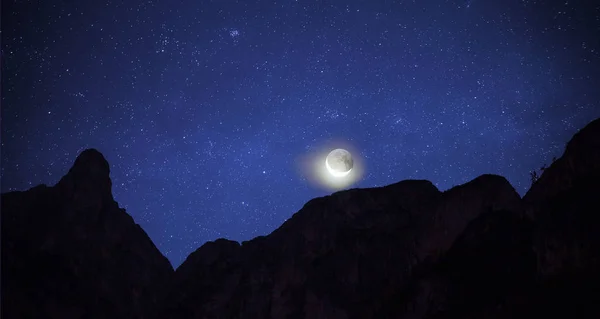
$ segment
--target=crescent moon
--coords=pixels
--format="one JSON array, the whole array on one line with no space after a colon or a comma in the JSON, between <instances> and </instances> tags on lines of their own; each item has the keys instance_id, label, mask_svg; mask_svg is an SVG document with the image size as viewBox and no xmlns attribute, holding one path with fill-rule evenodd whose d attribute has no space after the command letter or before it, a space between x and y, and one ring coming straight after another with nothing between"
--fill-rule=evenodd
<instances>
[{"instance_id":1,"label":"crescent moon","mask_svg":"<svg viewBox=\"0 0 600 319\"><path fill-rule=\"evenodd\" d=\"M325 161L325 165L327 170L332 176L337 177L344 177L348 175L351 171L352 169L349 170L345 172L339 172L332 169L327 160L326 158Z\"/></svg>"}]
</instances>

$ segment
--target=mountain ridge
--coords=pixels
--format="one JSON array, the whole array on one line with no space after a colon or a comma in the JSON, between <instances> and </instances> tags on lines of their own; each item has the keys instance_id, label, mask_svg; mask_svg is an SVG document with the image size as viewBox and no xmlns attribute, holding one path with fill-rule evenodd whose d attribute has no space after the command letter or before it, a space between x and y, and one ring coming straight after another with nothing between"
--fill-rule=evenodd
<instances>
[{"instance_id":1,"label":"mountain ridge","mask_svg":"<svg viewBox=\"0 0 600 319\"><path fill-rule=\"evenodd\" d=\"M551 164L523 197L500 175L484 174L464 184L442 191L426 180L406 180L376 188L355 188L312 199L270 234L239 243L222 238L202 244L176 270L141 228L112 197L109 163L96 149L83 150L66 175L54 186L39 185L26 191L2 193L2 291L2 314L8 318L250 318L431 318L475 317L513 318L543 313L551 317L569 307L576 307L597 314L591 305L599 299L581 292L567 296L555 287L600 287L600 283L591 270L600 265L600 241L594 227L600 226L598 195L600 188L600 119L595 119L573 136L561 157ZM550 306L544 303L557 298L565 303L555 302ZM578 306L576 296L588 302Z\"/></svg>"}]
</instances>

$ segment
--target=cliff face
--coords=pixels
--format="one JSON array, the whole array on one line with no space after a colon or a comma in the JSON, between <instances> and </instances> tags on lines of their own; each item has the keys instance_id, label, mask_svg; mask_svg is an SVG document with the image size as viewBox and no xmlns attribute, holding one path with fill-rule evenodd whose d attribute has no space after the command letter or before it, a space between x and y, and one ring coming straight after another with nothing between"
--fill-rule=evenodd
<instances>
[{"instance_id":1,"label":"cliff face","mask_svg":"<svg viewBox=\"0 0 600 319\"><path fill-rule=\"evenodd\" d=\"M14 192L2 194L1 210L2 314L4 318L148 318L155 303L162 299L159 293L174 272L169 262L158 250L147 235L112 198L109 165L101 154L94 150L86 150L80 154L71 170L53 187L41 185L24 192Z\"/></svg>"},{"instance_id":2,"label":"cliff face","mask_svg":"<svg viewBox=\"0 0 600 319\"><path fill-rule=\"evenodd\" d=\"M562 318L568 317L587 318L600 318L600 272L600 201L600 119L594 121L577 133L568 144L564 155L547 168L522 201L523 214L513 210L483 213L471 220L466 228L454 242L446 254L434 265L422 264L405 291L402 303L407 306L406 318Z\"/></svg>"},{"instance_id":3,"label":"cliff face","mask_svg":"<svg viewBox=\"0 0 600 319\"><path fill-rule=\"evenodd\" d=\"M380 313L388 303L394 303L400 288L406 286L414 269L425 260L433 262L442 257L471 219L486 211L508 209L520 210L520 197L503 177L487 175L442 194L428 181L405 181L382 188L345 191L311 201L271 235L240 244L224 240L206 244L190 256L177 271L163 317L179 318L212 317L271 318L381 318Z\"/></svg>"},{"instance_id":4,"label":"cliff face","mask_svg":"<svg viewBox=\"0 0 600 319\"><path fill-rule=\"evenodd\" d=\"M145 234L111 198L107 164L99 153L89 150L82 153L69 173L54 187L39 186L28 191L2 194L2 314L7 318L133 318L273 318L459 318L600 317L600 293L600 277L595 271L600 265L600 119L591 123L574 136L563 156L550 166L522 200L504 177L485 175L442 193L428 181L410 180L379 188L347 190L310 201L272 234L241 243L221 239L205 244L197 250L174 272Z\"/></svg>"}]
</instances>

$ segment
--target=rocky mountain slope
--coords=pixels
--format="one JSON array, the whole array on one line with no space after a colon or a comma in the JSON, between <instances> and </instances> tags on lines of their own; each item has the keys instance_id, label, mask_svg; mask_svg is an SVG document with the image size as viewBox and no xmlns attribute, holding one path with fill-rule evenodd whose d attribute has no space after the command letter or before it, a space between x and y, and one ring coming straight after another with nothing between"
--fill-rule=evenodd
<instances>
[{"instance_id":1,"label":"rocky mountain slope","mask_svg":"<svg viewBox=\"0 0 600 319\"><path fill-rule=\"evenodd\" d=\"M54 187L39 186L27 191L2 194L2 318L532 318L600 318L600 236L600 122L598 118L573 137L562 156L545 171L522 200L503 176L484 175L442 193L429 181L409 180L379 188L346 190L312 200L272 234L241 243L220 239L200 246L175 272L142 230L114 201L111 194L108 164L98 151L86 150L80 155L67 175Z\"/></svg>"},{"instance_id":2,"label":"rocky mountain slope","mask_svg":"<svg viewBox=\"0 0 600 319\"><path fill-rule=\"evenodd\" d=\"M174 272L170 263L158 250L147 235L113 199L109 174L109 165L102 155L94 150L86 150L79 155L70 171L53 187L41 185L24 192L12 192L1 195L1 258L2 318L146 318L153 313L153 307L162 300L161 289L167 285Z\"/></svg>"}]
</instances>

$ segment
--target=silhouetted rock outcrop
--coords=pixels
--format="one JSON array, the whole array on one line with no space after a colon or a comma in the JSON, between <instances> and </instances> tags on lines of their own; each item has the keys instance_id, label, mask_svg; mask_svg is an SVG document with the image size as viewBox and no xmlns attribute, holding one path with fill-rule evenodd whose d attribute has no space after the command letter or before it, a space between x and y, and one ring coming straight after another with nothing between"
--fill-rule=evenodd
<instances>
[{"instance_id":1,"label":"silhouetted rock outcrop","mask_svg":"<svg viewBox=\"0 0 600 319\"><path fill-rule=\"evenodd\" d=\"M98 151L91 149L82 152L69 172L54 188L41 185L24 192L14 192L2 194L2 234L2 318L148 318L155 304L162 300L160 293L170 279L173 269L169 262L158 250L147 235L112 198L108 163Z\"/></svg>"},{"instance_id":2,"label":"silhouetted rock outcrop","mask_svg":"<svg viewBox=\"0 0 600 319\"><path fill-rule=\"evenodd\" d=\"M7 318L87 318L91 317L138 318L267 318L506 318L557 317L600 318L600 275L596 272L600 264L600 120L596 120L577 133L567 147L564 155L546 170L522 200L505 178L495 175L483 175L466 184L441 192L429 181L409 180L379 188L346 190L310 201L272 234L241 243L221 239L205 244L190 255L174 273L144 233L112 199L107 164L99 153L90 149L82 153L69 173L54 187L39 186L28 191L2 194L2 289L3 315ZM57 281L70 283L52 286Z\"/></svg>"},{"instance_id":3,"label":"silhouetted rock outcrop","mask_svg":"<svg viewBox=\"0 0 600 319\"><path fill-rule=\"evenodd\" d=\"M600 119L596 119L574 135L568 143L564 154L547 168L523 198L524 202L528 204L531 215L535 218L537 212L544 209L549 204L548 200L560 193L568 190L574 186L580 179L597 177L600 171Z\"/></svg>"}]
</instances>

